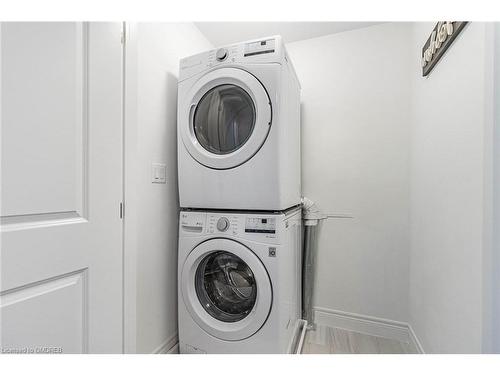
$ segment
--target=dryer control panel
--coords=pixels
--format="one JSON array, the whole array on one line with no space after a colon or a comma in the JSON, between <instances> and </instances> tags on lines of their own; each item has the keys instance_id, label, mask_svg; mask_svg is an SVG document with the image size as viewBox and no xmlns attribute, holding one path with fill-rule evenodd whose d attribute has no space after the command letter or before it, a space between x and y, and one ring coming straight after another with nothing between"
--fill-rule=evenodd
<instances>
[{"instance_id":1,"label":"dryer control panel","mask_svg":"<svg viewBox=\"0 0 500 375\"><path fill-rule=\"evenodd\" d=\"M231 66L237 65L269 63L275 63L282 64L288 62L281 37L276 35L265 38L251 40L246 42L233 44L224 46L181 59L179 66L179 82L191 77L201 72L206 71L222 66L230 65Z\"/></svg>"},{"instance_id":2,"label":"dryer control panel","mask_svg":"<svg viewBox=\"0 0 500 375\"><path fill-rule=\"evenodd\" d=\"M275 53L275 38L270 38L268 39L260 40L248 43L245 43L244 48L244 57L254 56L262 54Z\"/></svg>"}]
</instances>

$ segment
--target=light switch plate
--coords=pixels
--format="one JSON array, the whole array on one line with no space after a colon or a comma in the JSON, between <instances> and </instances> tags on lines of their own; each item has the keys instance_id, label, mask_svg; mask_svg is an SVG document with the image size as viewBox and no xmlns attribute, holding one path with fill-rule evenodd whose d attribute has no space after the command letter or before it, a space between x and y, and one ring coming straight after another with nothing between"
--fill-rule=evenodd
<instances>
[{"instance_id":1,"label":"light switch plate","mask_svg":"<svg viewBox=\"0 0 500 375\"><path fill-rule=\"evenodd\" d=\"M166 182L166 165L161 163L152 163L151 173L152 183L156 183L165 184Z\"/></svg>"}]
</instances>

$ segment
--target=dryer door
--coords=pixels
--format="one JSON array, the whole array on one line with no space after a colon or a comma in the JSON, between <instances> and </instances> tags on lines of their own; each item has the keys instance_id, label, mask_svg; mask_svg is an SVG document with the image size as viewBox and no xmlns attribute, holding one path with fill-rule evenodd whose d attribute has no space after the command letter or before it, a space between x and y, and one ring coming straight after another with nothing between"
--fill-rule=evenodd
<instances>
[{"instance_id":1,"label":"dryer door","mask_svg":"<svg viewBox=\"0 0 500 375\"><path fill-rule=\"evenodd\" d=\"M269 132L272 114L270 100L262 84L251 74L241 69L233 68L221 68L213 71L201 77L193 86L183 102L187 106L180 108L179 117L180 130L183 142L191 156L205 166L216 169L226 169L233 168L245 162L255 155L265 141Z\"/></svg>"},{"instance_id":2,"label":"dryer door","mask_svg":"<svg viewBox=\"0 0 500 375\"><path fill-rule=\"evenodd\" d=\"M219 238L203 242L191 251L184 263L181 278L181 288L183 300L192 317L200 327L208 333L220 339L233 341L242 340L256 333L265 322L270 312L272 303L272 291L270 279L263 265L259 259L250 249L238 242L232 240Z\"/></svg>"}]
</instances>

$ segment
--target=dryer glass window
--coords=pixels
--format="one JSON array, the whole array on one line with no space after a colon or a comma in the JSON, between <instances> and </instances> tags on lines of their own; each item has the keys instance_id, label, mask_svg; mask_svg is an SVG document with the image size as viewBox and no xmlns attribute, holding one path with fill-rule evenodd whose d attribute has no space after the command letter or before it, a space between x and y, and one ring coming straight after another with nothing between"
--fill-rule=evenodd
<instances>
[{"instance_id":1,"label":"dryer glass window","mask_svg":"<svg viewBox=\"0 0 500 375\"><path fill-rule=\"evenodd\" d=\"M227 154L235 151L245 144L251 135L255 125L255 107L251 98L247 92L240 87L235 85L225 84L213 88L204 95L199 102L195 111L193 122L195 136L203 148L212 153L219 154Z\"/></svg>"},{"instance_id":2,"label":"dryer glass window","mask_svg":"<svg viewBox=\"0 0 500 375\"><path fill-rule=\"evenodd\" d=\"M256 302L257 290L256 280L252 271L244 261L235 255L231 253L223 251L216 251L205 257L199 265L196 272L195 288L199 301L204 308L210 315L219 320L225 322L236 322L241 320L247 316L252 310Z\"/></svg>"}]
</instances>

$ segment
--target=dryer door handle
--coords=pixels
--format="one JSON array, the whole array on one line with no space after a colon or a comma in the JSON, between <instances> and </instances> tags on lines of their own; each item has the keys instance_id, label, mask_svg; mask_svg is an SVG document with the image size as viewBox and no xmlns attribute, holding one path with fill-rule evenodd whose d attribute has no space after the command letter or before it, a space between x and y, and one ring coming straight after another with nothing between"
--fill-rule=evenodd
<instances>
[{"instance_id":1,"label":"dryer door handle","mask_svg":"<svg viewBox=\"0 0 500 375\"><path fill-rule=\"evenodd\" d=\"M189 121L189 125L190 131L193 131L193 126L192 126L194 122L194 113L197 106L197 103L193 103L190 105L189 112L189 118L188 116Z\"/></svg>"}]
</instances>

